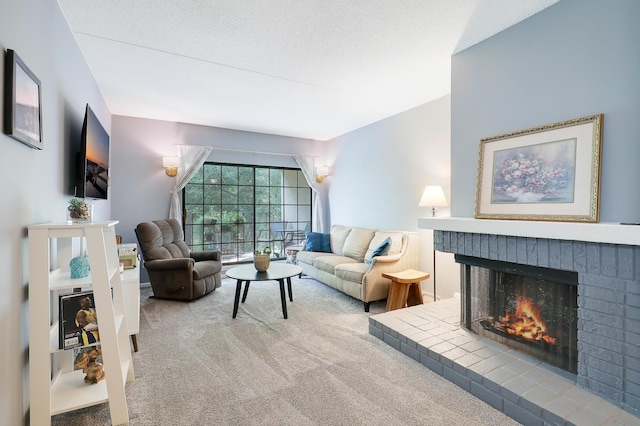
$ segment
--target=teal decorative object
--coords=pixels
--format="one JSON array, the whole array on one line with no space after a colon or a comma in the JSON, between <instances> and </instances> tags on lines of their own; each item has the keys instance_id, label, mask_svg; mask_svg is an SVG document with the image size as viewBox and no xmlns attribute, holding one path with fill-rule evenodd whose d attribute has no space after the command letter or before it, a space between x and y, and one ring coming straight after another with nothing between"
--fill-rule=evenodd
<instances>
[{"instance_id":1,"label":"teal decorative object","mask_svg":"<svg viewBox=\"0 0 640 426\"><path fill-rule=\"evenodd\" d=\"M88 276L90 269L89 260L88 256L82 256L71 259L70 264L70 274L71 278L82 278Z\"/></svg>"}]
</instances>

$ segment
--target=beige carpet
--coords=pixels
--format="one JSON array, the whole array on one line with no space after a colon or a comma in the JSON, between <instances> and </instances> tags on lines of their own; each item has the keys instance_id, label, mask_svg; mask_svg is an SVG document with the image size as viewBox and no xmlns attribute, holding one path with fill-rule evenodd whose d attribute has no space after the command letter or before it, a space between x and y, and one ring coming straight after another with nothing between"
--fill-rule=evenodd
<instances>
[{"instance_id":1,"label":"beige carpet","mask_svg":"<svg viewBox=\"0 0 640 426\"><path fill-rule=\"evenodd\" d=\"M133 354L136 381L127 385L127 398L131 425L475 425L517 425L514 421L372 336L368 332L368 315L384 312L385 301L372 304L370 314L363 312L362 303L310 278L293 279L293 302L288 304L289 319L283 319L277 282L252 283L246 303L241 305L236 320L231 317L236 282L226 278L220 289L190 304L149 298L152 289L143 287L141 301L141 329L138 338L140 351ZM52 425L110 425L108 405L103 404L54 417Z\"/></svg>"}]
</instances>

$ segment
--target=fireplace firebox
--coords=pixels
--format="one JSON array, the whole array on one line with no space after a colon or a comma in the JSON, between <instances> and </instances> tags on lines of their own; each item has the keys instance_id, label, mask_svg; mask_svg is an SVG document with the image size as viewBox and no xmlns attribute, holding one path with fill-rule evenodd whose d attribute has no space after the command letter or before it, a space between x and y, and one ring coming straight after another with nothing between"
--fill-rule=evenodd
<instances>
[{"instance_id":1,"label":"fireplace firebox","mask_svg":"<svg viewBox=\"0 0 640 426\"><path fill-rule=\"evenodd\" d=\"M473 332L575 374L577 370L578 353L577 336L578 325L577 318L578 307L577 302L578 274L574 272L503 262L460 255L456 255L456 261L464 265L463 312L462 324Z\"/></svg>"}]
</instances>

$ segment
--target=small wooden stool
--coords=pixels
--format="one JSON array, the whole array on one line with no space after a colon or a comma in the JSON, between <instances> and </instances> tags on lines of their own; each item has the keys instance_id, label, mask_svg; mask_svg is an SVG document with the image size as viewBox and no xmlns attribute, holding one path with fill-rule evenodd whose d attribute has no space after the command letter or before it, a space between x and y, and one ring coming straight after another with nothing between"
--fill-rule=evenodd
<instances>
[{"instance_id":1,"label":"small wooden stool","mask_svg":"<svg viewBox=\"0 0 640 426\"><path fill-rule=\"evenodd\" d=\"M382 277L390 279L391 281L387 300L386 311L389 311L403 308L406 306L412 306L424 303L420 286L420 282L430 277L430 274L411 269L409 269L401 272L389 273L382 273Z\"/></svg>"}]
</instances>

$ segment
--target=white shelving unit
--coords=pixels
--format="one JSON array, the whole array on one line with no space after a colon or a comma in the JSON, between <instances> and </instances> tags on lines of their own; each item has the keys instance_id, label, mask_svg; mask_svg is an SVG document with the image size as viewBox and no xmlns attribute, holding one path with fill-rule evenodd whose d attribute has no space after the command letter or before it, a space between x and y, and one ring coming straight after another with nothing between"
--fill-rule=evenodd
<instances>
[{"instance_id":1,"label":"white shelving unit","mask_svg":"<svg viewBox=\"0 0 640 426\"><path fill-rule=\"evenodd\" d=\"M139 333L140 313L140 267L136 266L135 268L129 269L125 269L121 277L123 287L125 308L129 332L135 352L138 352L137 335Z\"/></svg>"},{"instance_id":2,"label":"white shelving unit","mask_svg":"<svg viewBox=\"0 0 640 426\"><path fill-rule=\"evenodd\" d=\"M125 392L125 383L133 381L134 377L122 282L120 274L115 232L116 221L75 224L46 224L29 226L29 309L30 329L29 358L30 392L30 423L34 425L50 424L51 416L108 401L113 425L127 424L129 420ZM76 288L91 289L98 317L105 378L96 384L84 384L84 374L81 370L73 371L73 350L59 350L57 309L58 295L71 292ZM90 266L90 274L87 278L71 279L68 268L74 242L86 243Z\"/></svg>"}]
</instances>

